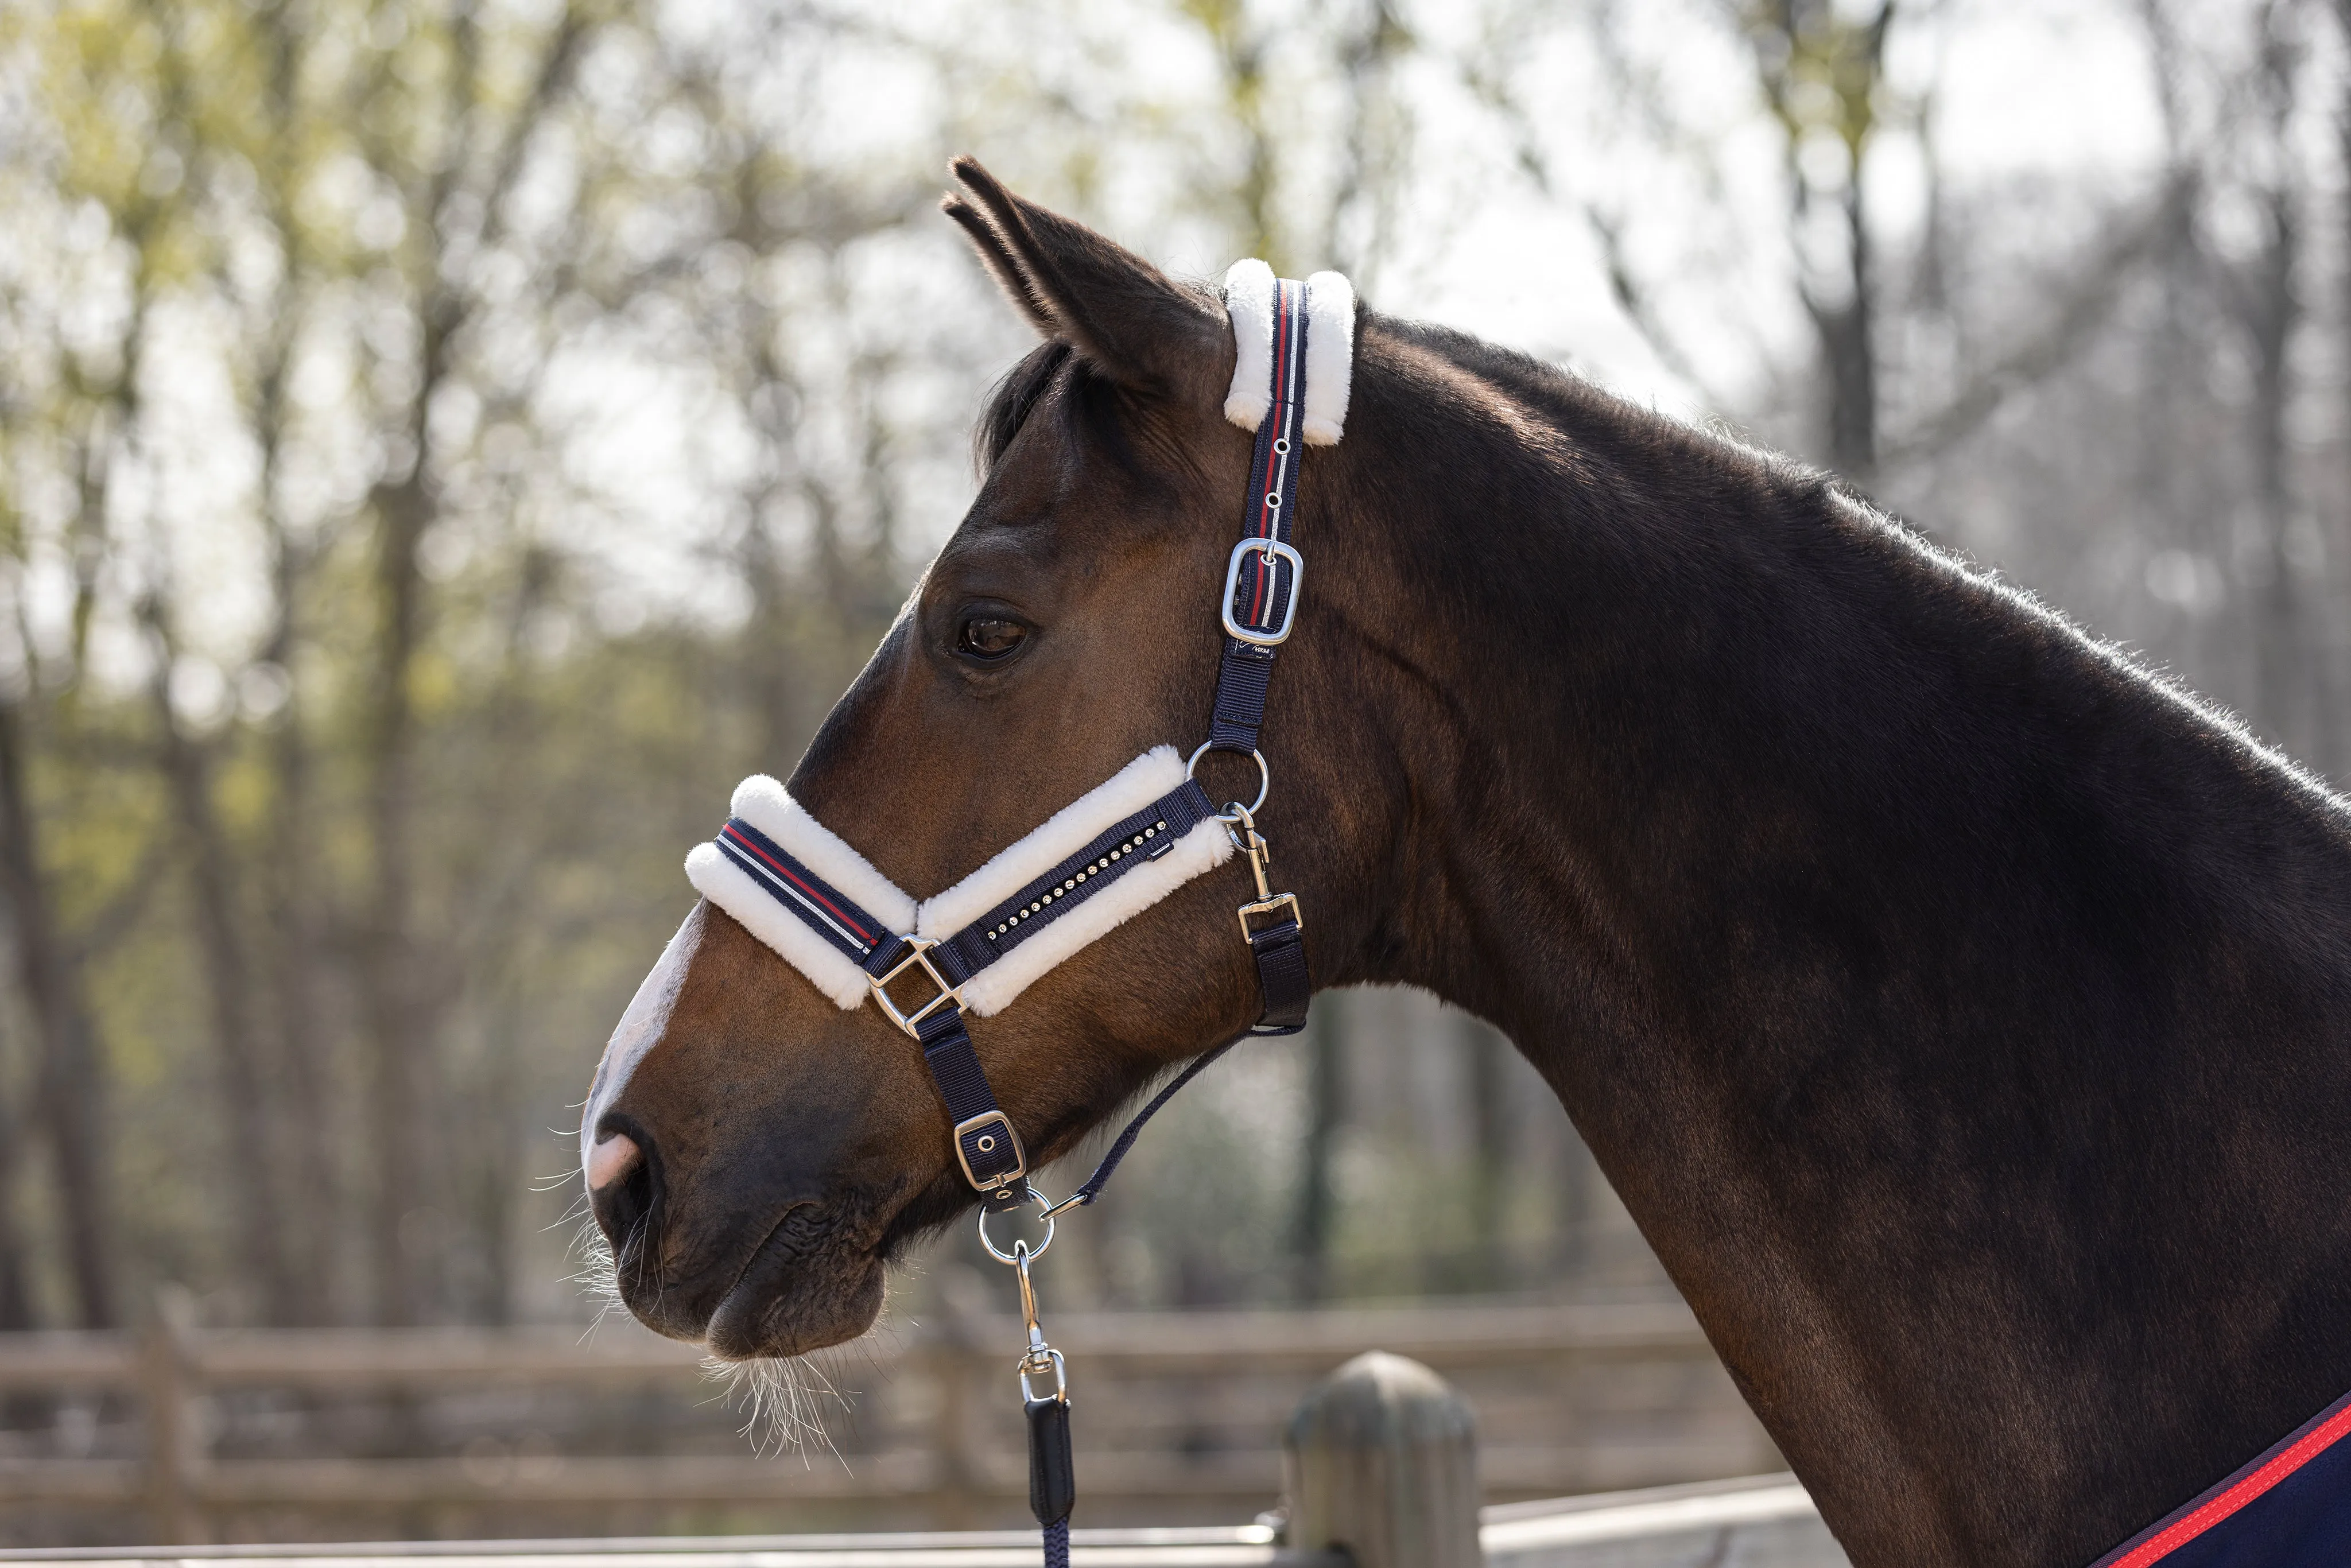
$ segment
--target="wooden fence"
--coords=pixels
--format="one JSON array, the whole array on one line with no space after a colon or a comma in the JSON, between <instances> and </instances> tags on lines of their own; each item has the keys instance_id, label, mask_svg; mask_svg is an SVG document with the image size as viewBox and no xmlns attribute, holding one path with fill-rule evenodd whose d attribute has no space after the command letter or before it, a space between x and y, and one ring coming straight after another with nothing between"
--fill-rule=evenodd
<instances>
[{"instance_id":1,"label":"wooden fence","mask_svg":"<svg viewBox=\"0 0 2351 1568\"><path fill-rule=\"evenodd\" d=\"M0 1336L0 1405L17 1411L110 1411L110 1437L75 1456L26 1441L0 1458L0 1545L350 1537L355 1527L406 1536L587 1533L591 1529L966 1529L1018 1523L1027 1490L1010 1364L1020 1337L1009 1318L951 1317L828 1359L820 1371L860 1395L824 1448L761 1457L717 1413L696 1352L615 1322L598 1329L205 1332L164 1311L143 1335L64 1333ZM1051 1328L1071 1365L1088 1520L1098 1524L1233 1521L1271 1505L1280 1484L1275 1434L1307 1385L1352 1354L1380 1347L1422 1361L1452 1379L1478 1412L1486 1497L1496 1501L1775 1469L1779 1460L1679 1304L1529 1306L1469 1304L1401 1310L1056 1315ZM350 1439L351 1409L371 1411L364 1440ZM663 1425L661 1409L699 1411L696 1421ZM568 1397L567 1416L528 1402Z\"/></svg>"}]
</instances>

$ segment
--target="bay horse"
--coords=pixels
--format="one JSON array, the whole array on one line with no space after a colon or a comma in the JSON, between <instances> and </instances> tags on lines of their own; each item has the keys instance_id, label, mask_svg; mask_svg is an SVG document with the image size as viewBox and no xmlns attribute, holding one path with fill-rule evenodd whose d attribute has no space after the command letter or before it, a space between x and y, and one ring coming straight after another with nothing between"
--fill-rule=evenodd
<instances>
[{"instance_id":1,"label":"bay horse","mask_svg":"<svg viewBox=\"0 0 2351 1568\"><path fill-rule=\"evenodd\" d=\"M2351 829L2344 802L2219 713L1876 510L1828 476L1642 410L1528 357L1363 309L1345 442L1305 453L1298 538L1316 564L1270 693L1266 756L1278 787L1259 818L1302 906L1315 980L1419 986L1502 1029L1553 1088L1751 1405L1857 1565L2082 1565L2190 1500L2351 1390ZM1251 449L1218 412L1237 351L1217 298L1015 193L967 159L946 208L1043 340L996 391L978 425L979 494L791 775L789 792L903 888L945 888L1144 748L1200 733L1219 654L1211 602ZM621 1022L584 1143L593 1207L629 1308L651 1327L734 1358L789 1356L854 1338L874 1321L889 1260L973 1205L918 1049L870 1009L843 1011L721 909L698 904ZM1228 862L1079 952L971 1036L1034 1162L1064 1154L1160 1073L1249 1025L1258 994L1231 916L1249 878Z\"/></svg>"}]
</instances>

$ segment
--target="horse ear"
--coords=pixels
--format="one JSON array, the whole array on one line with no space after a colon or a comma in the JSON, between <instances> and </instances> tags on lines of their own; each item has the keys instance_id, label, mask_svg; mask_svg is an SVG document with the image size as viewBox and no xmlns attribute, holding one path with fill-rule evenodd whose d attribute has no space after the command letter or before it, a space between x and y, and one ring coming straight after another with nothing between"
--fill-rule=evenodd
<instances>
[{"instance_id":1,"label":"horse ear","mask_svg":"<svg viewBox=\"0 0 2351 1568\"><path fill-rule=\"evenodd\" d=\"M1162 395L1219 394L1232 349L1222 311L1171 281L1153 265L1092 230L1013 194L971 157L956 159L954 172L978 205L950 194L942 208L966 230L985 265L1044 337L1067 340L1101 371L1135 391Z\"/></svg>"}]
</instances>

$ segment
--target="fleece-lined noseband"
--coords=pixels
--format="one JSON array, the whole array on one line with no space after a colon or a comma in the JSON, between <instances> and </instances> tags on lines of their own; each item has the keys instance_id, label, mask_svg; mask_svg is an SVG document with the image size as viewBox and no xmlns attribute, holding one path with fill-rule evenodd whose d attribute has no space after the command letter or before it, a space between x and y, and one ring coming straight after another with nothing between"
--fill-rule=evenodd
<instances>
[{"instance_id":1,"label":"fleece-lined noseband","mask_svg":"<svg viewBox=\"0 0 2351 1568\"><path fill-rule=\"evenodd\" d=\"M766 776L749 778L734 792L731 816L714 841L696 847L684 866L692 883L846 1010L871 1001L918 1042L949 1113L956 1163L992 1212L1029 1201L1025 1145L991 1092L964 1019L996 1014L1054 966L1239 851L1250 856L1259 897L1239 908L1239 925L1259 975L1264 1006L1249 1034L1290 1034L1303 1026L1311 989L1297 900L1267 885L1265 841L1253 824L1270 782L1258 742L1276 651L1293 627L1303 563L1291 539L1302 445L1335 444L1342 435L1351 379L1355 297L1343 276L1319 272L1305 284L1277 279L1263 261L1243 260L1228 272L1224 295L1238 352L1226 417L1257 434L1243 537L1229 555L1219 607L1225 638L1207 739L1186 758L1166 744L1148 750L950 888L918 903ZM1238 752L1258 762L1261 785L1255 801L1217 810L1191 774L1207 751ZM1149 1113L1230 1043L1195 1062L1134 1120L1094 1176L1066 1202L1090 1202ZM925 994L902 1002L892 992L920 984Z\"/></svg>"}]
</instances>

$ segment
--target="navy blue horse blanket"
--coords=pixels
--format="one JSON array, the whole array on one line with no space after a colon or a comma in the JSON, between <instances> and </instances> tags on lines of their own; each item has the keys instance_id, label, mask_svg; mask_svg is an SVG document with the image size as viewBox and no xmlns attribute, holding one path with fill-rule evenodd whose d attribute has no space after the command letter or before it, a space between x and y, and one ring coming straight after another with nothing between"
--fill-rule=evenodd
<instances>
[{"instance_id":1,"label":"navy blue horse blanket","mask_svg":"<svg viewBox=\"0 0 2351 1568\"><path fill-rule=\"evenodd\" d=\"M2091 1568L2346 1568L2351 1563L2351 1395L2346 1396L2262 1455L2191 1501L2097 1561Z\"/></svg>"}]
</instances>

